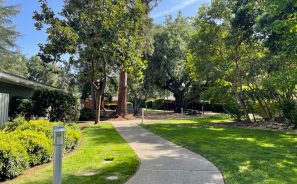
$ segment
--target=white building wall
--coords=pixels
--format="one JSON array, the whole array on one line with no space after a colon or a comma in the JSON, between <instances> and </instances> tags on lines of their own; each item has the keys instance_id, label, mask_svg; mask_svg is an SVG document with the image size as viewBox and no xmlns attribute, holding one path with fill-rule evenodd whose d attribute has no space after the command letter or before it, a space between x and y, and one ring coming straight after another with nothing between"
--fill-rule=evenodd
<instances>
[{"instance_id":1,"label":"white building wall","mask_svg":"<svg viewBox=\"0 0 297 184\"><path fill-rule=\"evenodd\" d=\"M9 101L9 94L5 93L0 93L0 127L4 125L4 123L8 121L8 117Z\"/></svg>"}]
</instances>

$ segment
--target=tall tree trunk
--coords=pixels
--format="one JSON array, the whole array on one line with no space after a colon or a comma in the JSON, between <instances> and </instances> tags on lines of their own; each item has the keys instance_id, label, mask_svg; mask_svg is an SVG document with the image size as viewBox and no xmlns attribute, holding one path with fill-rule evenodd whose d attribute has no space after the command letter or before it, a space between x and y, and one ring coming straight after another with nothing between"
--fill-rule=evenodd
<instances>
[{"instance_id":1,"label":"tall tree trunk","mask_svg":"<svg viewBox=\"0 0 297 184\"><path fill-rule=\"evenodd\" d=\"M177 93L174 94L175 100L175 108L174 109L175 113L180 113L181 111L182 106L183 108L183 96L181 94Z\"/></svg>"},{"instance_id":2,"label":"tall tree trunk","mask_svg":"<svg viewBox=\"0 0 297 184\"><path fill-rule=\"evenodd\" d=\"M237 59L236 61L236 75L234 89L237 100L237 101L239 105L243 111L247 122L250 123L252 122L249 116L248 109L246 104L244 100L243 90L242 85L243 87L242 76L242 72L239 65L239 61Z\"/></svg>"},{"instance_id":3,"label":"tall tree trunk","mask_svg":"<svg viewBox=\"0 0 297 184\"><path fill-rule=\"evenodd\" d=\"M91 71L92 71L91 76L91 89L92 103L92 107L93 109L91 110L97 110L97 109L96 100L97 102L96 93L97 91L95 86L93 85L95 82L95 67L94 60L92 60Z\"/></svg>"},{"instance_id":4,"label":"tall tree trunk","mask_svg":"<svg viewBox=\"0 0 297 184\"><path fill-rule=\"evenodd\" d=\"M96 110L97 109L96 106L97 108L96 101L97 103L96 95L96 91L94 86L93 85L92 83L91 85L91 89L92 103L92 110ZM93 80L92 82L94 82Z\"/></svg>"},{"instance_id":5,"label":"tall tree trunk","mask_svg":"<svg viewBox=\"0 0 297 184\"><path fill-rule=\"evenodd\" d=\"M247 122L250 123L252 122L249 116L249 114L247 106L244 101L244 100L243 96L242 91L237 91L236 93L238 104L239 102L239 105L243 111Z\"/></svg>"},{"instance_id":6,"label":"tall tree trunk","mask_svg":"<svg viewBox=\"0 0 297 184\"><path fill-rule=\"evenodd\" d=\"M120 116L125 117L125 116L127 113L127 73L125 71L121 71L120 73L119 82L119 87L118 100L116 113Z\"/></svg>"},{"instance_id":7,"label":"tall tree trunk","mask_svg":"<svg viewBox=\"0 0 297 184\"><path fill-rule=\"evenodd\" d=\"M101 108L101 104L100 106L101 102L101 96L98 91L96 97L97 101L96 99L97 102L96 107L96 113L95 124L96 124L100 122L100 118L101 114L100 115Z\"/></svg>"},{"instance_id":8,"label":"tall tree trunk","mask_svg":"<svg viewBox=\"0 0 297 184\"><path fill-rule=\"evenodd\" d=\"M141 99L136 99L134 103L135 103L134 106L135 104L134 108L134 112L133 115L135 116L139 114L140 107L141 105L141 101L142 103Z\"/></svg>"},{"instance_id":9,"label":"tall tree trunk","mask_svg":"<svg viewBox=\"0 0 297 184\"><path fill-rule=\"evenodd\" d=\"M98 98L97 102L96 113L95 124L99 123L100 122L101 108L102 94L103 96L106 86L107 79L106 68L106 61L104 56L103 58L103 77L100 82L99 86L96 86L96 84L93 84L94 86L97 90L97 98Z\"/></svg>"}]
</instances>

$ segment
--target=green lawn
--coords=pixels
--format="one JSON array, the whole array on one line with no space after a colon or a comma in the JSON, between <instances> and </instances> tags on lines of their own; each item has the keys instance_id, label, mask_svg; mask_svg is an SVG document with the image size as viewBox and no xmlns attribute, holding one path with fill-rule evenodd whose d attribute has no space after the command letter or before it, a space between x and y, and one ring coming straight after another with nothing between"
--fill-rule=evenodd
<instances>
[{"instance_id":1,"label":"green lawn","mask_svg":"<svg viewBox=\"0 0 297 184\"><path fill-rule=\"evenodd\" d=\"M89 127L83 130L83 138L80 147L75 152L71 153L63 159L63 184L69 183L70 184L114 184L123 183L132 175L136 172L139 162L135 154L110 124L105 123L95 126ZM32 173L23 175L8 183L15 184L52 184L52 163L47 166ZM111 176L116 176L119 178L113 181L105 178ZM104 162L104 159L113 159L113 161L109 163ZM83 176L89 174L96 174L92 176Z\"/></svg>"},{"instance_id":2,"label":"green lawn","mask_svg":"<svg viewBox=\"0 0 297 184\"><path fill-rule=\"evenodd\" d=\"M258 130L235 128L227 128L219 127L214 124L208 124L214 120L212 118L208 120L204 119L199 123L200 119L193 120L192 124L184 120L166 121L155 124L145 124L141 126L175 143L191 150L204 156L214 163L222 172L225 178L226 183L231 184L281 184L285 183L290 184L297 184L297 135L288 133Z\"/></svg>"}]
</instances>

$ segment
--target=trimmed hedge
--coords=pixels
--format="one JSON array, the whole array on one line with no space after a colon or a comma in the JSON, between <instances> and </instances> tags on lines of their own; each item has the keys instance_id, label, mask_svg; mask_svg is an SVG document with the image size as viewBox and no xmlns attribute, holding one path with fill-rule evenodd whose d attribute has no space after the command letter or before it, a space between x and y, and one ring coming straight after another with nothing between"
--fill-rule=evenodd
<instances>
[{"instance_id":1,"label":"trimmed hedge","mask_svg":"<svg viewBox=\"0 0 297 184\"><path fill-rule=\"evenodd\" d=\"M33 111L34 115L41 117L46 117L44 116L49 115L50 122L51 121L74 121L78 120L79 116L79 107L78 98L71 94L56 90L42 89L40 89L35 91L32 97L33 107Z\"/></svg>"},{"instance_id":2,"label":"trimmed hedge","mask_svg":"<svg viewBox=\"0 0 297 184\"><path fill-rule=\"evenodd\" d=\"M19 117L11 122L7 123L0 132L0 180L4 180L13 178L21 174L23 170L29 166L33 166L49 162L52 158L53 149L52 138L52 130L55 125L63 124L66 130L63 148L64 148L64 153L73 150L78 144L81 137L81 133L78 126L74 123L66 124L62 122L50 122L47 120L36 120L26 121L23 117Z\"/></svg>"},{"instance_id":3,"label":"trimmed hedge","mask_svg":"<svg viewBox=\"0 0 297 184\"><path fill-rule=\"evenodd\" d=\"M32 166L38 165L40 164L49 162L51 160L51 156L53 151L52 140L47 137L44 132L37 132L30 130L26 130L24 131L20 131L12 132L17 136L19 140L26 150L29 156L29 165Z\"/></svg>"}]
</instances>

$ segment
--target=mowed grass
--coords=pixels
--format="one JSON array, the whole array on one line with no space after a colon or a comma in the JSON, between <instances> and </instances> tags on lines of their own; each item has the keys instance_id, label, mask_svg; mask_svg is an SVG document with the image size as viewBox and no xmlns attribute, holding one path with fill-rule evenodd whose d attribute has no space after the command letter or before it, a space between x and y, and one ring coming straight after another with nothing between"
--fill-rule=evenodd
<instances>
[{"instance_id":1,"label":"mowed grass","mask_svg":"<svg viewBox=\"0 0 297 184\"><path fill-rule=\"evenodd\" d=\"M66 156L63 160L63 184L118 184L123 183L136 172L139 162L136 155L120 136L112 126L113 125L105 123L96 126L92 126L84 129L82 141L80 147L75 151ZM15 184L52 184L52 164L48 164L46 167L32 171L21 176L14 180L6 183ZM116 176L118 179L112 180L106 179L111 176ZM114 161L111 162L106 162L105 159ZM110 178L114 179L114 177Z\"/></svg>"},{"instance_id":2,"label":"mowed grass","mask_svg":"<svg viewBox=\"0 0 297 184\"><path fill-rule=\"evenodd\" d=\"M283 132L278 132L259 130L236 128L228 128L216 126L215 124L208 124L211 120L201 120L197 119L191 124L185 124L185 120L180 120L160 122L156 124L147 124L141 125L145 128L175 143L202 155L214 163L222 172L227 184L297 184L297 135Z\"/></svg>"}]
</instances>

